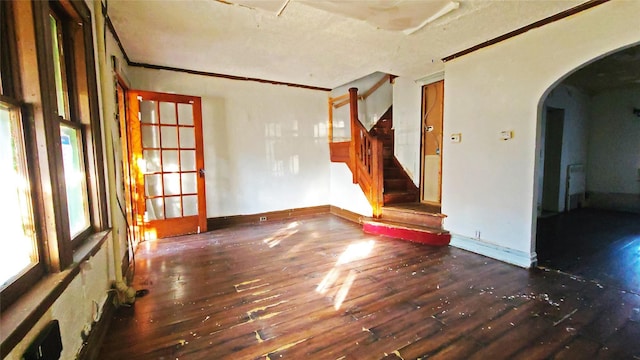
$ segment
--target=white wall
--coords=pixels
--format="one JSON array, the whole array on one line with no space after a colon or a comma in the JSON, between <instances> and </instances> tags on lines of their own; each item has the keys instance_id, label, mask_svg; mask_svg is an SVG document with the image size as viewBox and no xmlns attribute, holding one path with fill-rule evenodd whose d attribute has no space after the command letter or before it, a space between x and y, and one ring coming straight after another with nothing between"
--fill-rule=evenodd
<instances>
[{"instance_id":1,"label":"white wall","mask_svg":"<svg viewBox=\"0 0 640 360\"><path fill-rule=\"evenodd\" d=\"M462 143L445 142L443 149L443 180L442 211L448 215L444 226L454 234L452 244L499 258L523 266L529 266L535 259L535 231L537 184L535 173L537 159L541 102L550 88L570 72L586 63L618 49L640 41L640 34L634 26L640 9L640 1L615 1L609 2L450 61L445 64L445 85L444 134L462 133ZM508 141L499 141L499 133L502 129L514 131L514 138Z\"/></svg>"},{"instance_id":2,"label":"white wall","mask_svg":"<svg viewBox=\"0 0 640 360\"><path fill-rule=\"evenodd\" d=\"M593 192L631 194L640 194L640 151L640 118L631 113L633 108L640 108L640 85L633 88L620 89L606 92L595 95L592 100L592 112L590 125L589 148L589 163L587 169L587 190Z\"/></svg>"},{"instance_id":3,"label":"white wall","mask_svg":"<svg viewBox=\"0 0 640 360\"><path fill-rule=\"evenodd\" d=\"M373 210L366 197L358 184L353 184L353 176L346 163L331 163L331 173L330 186L331 190L330 197L330 204L357 214L370 217L373 216Z\"/></svg>"},{"instance_id":4,"label":"white wall","mask_svg":"<svg viewBox=\"0 0 640 360\"><path fill-rule=\"evenodd\" d=\"M111 281L108 275L111 262L108 255L111 250L105 245L96 255L81 265L80 273L74 278L61 295L39 320L36 324L22 340L5 358L6 360L21 359L24 352L39 333L51 320L59 320L63 349L60 359L75 359L82 346L81 332L86 328L90 330L94 320L99 320L102 314L94 311L94 306L101 310L107 298L107 290L110 286ZM104 243L108 244L111 242L111 235Z\"/></svg>"},{"instance_id":5,"label":"white wall","mask_svg":"<svg viewBox=\"0 0 640 360\"><path fill-rule=\"evenodd\" d=\"M399 77L395 79L393 87L393 121L395 132L395 147L394 151L396 157L413 181L418 187L420 180L420 157L421 123L422 85L408 78Z\"/></svg>"},{"instance_id":6,"label":"white wall","mask_svg":"<svg viewBox=\"0 0 640 360\"><path fill-rule=\"evenodd\" d=\"M544 150L545 142L544 136L545 130L543 127L545 123L544 119L546 116L546 108L551 107L560 109L564 109L564 119L562 152L561 157L558 205L559 211L565 211L565 206L567 171L567 166L573 164L587 164L587 145L589 114L589 107L590 97L583 91L572 86L560 84L550 92L544 103L541 113L540 144L540 148ZM541 161L538 171L538 197L537 208L540 209L542 201L543 158L539 160ZM543 154L543 150L538 154Z\"/></svg>"},{"instance_id":7,"label":"white wall","mask_svg":"<svg viewBox=\"0 0 640 360\"><path fill-rule=\"evenodd\" d=\"M326 130L327 114L326 104L328 93L320 91L246 81L241 81L187 74L177 72L139 68L130 68L129 72L133 86L138 89L198 96L202 98L204 150L206 178L207 217L214 217L247 214L323 205L327 204L329 197L329 155Z\"/></svg>"}]
</instances>

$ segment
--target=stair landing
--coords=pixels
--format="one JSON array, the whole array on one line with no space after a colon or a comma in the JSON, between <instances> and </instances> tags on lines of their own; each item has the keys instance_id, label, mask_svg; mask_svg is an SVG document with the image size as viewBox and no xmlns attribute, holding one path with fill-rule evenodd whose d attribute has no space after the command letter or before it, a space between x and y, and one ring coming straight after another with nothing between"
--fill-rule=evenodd
<instances>
[{"instance_id":1,"label":"stair landing","mask_svg":"<svg viewBox=\"0 0 640 360\"><path fill-rule=\"evenodd\" d=\"M381 218L368 220L363 222L363 230L367 233L387 236L420 243L437 246L445 246L449 244L451 237L448 231L443 229L442 222L446 215L440 213L440 207L435 205L431 205L414 202L414 203L395 204L392 206L386 206L382 208L382 214Z\"/></svg>"}]
</instances>

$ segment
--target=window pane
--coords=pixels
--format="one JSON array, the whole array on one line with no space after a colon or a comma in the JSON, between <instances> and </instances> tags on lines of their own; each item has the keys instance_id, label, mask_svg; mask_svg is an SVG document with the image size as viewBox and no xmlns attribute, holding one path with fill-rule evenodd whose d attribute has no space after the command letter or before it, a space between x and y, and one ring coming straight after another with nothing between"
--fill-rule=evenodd
<instances>
[{"instance_id":1,"label":"window pane","mask_svg":"<svg viewBox=\"0 0 640 360\"><path fill-rule=\"evenodd\" d=\"M156 109L156 101L141 100L139 104L140 116L140 121L144 124L157 124Z\"/></svg>"},{"instance_id":2,"label":"window pane","mask_svg":"<svg viewBox=\"0 0 640 360\"><path fill-rule=\"evenodd\" d=\"M143 150L143 157L145 161L146 167L146 172L156 172L161 171L160 158L160 150Z\"/></svg>"},{"instance_id":3,"label":"window pane","mask_svg":"<svg viewBox=\"0 0 640 360\"><path fill-rule=\"evenodd\" d=\"M193 125L193 108L191 104L186 104L180 103L176 106L178 106L178 117L179 115L178 123L181 125Z\"/></svg>"},{"instance_id":4,"label":"window pane","mask_svg":"<svg viewBox=\"0 0 640 360\"><path fill-rule=\"evenodd\" d=\"M50 26L52 42L54 73L56 91L57 107L57 111L58 115L68 120L67 89L66 78L62 38L61 24L57 18L53 14L49 14Z\"/></svg>"},{"instance_id":5,"label":"window pane","mask_svg":"<svg viewBox=\"0 0 640 360\"><path fill-rule=\"evenodd\" d=\"M157 126L143 125L141 126L142 140L142 146L145 148L160 148L160 143L159 130Z\"/></svg>"},{"instance_id":6,"label":"window pane","mask_svg":"<svg viewBox=\"0 0 640 360\"><path fill-rule=\"evenodd\" d=\"M164 195L180 195L180 174L175 173L173 174L163 174L164 186Z\"/></svg>"},{"instance_id":7,"label":"window pane","mask_svg":"<svg viewBox=\"0 0 640 360\"><path fill-rule=\"evenodd\" d=\"M184 216L191 216L198 215L198 204L197 199L198 201L197 195L192 195L188 196L184 196L183 199Z\"/></svg>"},{"instance_id":8,"label":"window pane","mask_svg":"<svg viewBox=\"0 0 640 360\"><path fill-rule=\"evenodd\" d=\"M178 196L174 196L176 197L169 197L165 198L166 210L166 218L174 218L181 217L182 213L180 201L180 197Z\"/></svg>"},{"instance_id":9,"label":"window pane","mask_svg":"<svg viewBox=\"0 0 640 360\"><path fill-rule=\"evenodd\" d=\"M178 148L178 142L177 127L171 126L163 126L161 129L161 148Z\"/></svg>"},{"instance_id":10,"label":"window pane","mask_svg":"<svg viewBox=\"0 0 640 360\"><path fill-rule=\"evenodd\" d=\"M161 175L157 174L155 175L145 175L144 178L145 184L144 182L145 188L145 196L152 197L159 196L163 196L162 185L162 180Z\"/></svg>"},{"instance_id":11,"label":"window pane","mask_svg":"<svg viewBox=\"0 0 640 360\"><path fill-rule=\"evenodd\" d=\"M178 160L178 150L162 150L162 171L167 172L174 172L179 171Z\"/></svg>"},{"instance_id":12,"label":"window pane","mask_svg":"<svg viewBox=\"0 0 640 360\"><path fill-rule=\"evenodd\" d=\"M28 176L21 124L18 110L0 102L0 172L2 176L2 186L0 186L0 198L2 202L0 209L0 226L2 233L0 240L0 285L4 285L9 280L31 265L38 261L37 256L31 201L30 184Z\"/></svg>"},{"instance_id":13,"label":"window pane","mask_svg":"<svg viewBox=\"0 0 640 360\"><path fill-rule=\"evenodd\" d=\"M69 221L71 236L73 238L90 226L90 221L88 207L88 199L84 166L84 158L82 148L82 143L80 138L81 132L77 129L63 125L61 125L61 144L62 148L68 211Z\"/></svg>"},{"instance_id":14,"label":"window pane","mask_svg":"<svg viewBox=\"0 0 640 360\"><path fill-rule=\"evenodd\" d=\"M163 124L176 124L176 114L175 103L160 102L160 122Z\"/></svg>"},{"instance_id":15,"label":"window pane","mask_svg":"<svg viewBox=\"0 0 640 360\"><path fill-rule=\"evenodd\" d=\"M154 198L152 199L146 199L145 221L159 220L164 219L164 203L163 198Z\"/></svg>"},{"instance_id":16,"label":"window pane","mask_svg":"<svg viewBox=\"0 0 640 360\"><path fill-rule=\"evenodd\" d=\"M183 173L182 176L182 193L185 194L193 194L197 193L197 177L196 173Z\"/></svg>"},{"instance_id":17,"label":"window pane","mask_svg":"<svg viewBox=\"0 0 640 360\"><path fill-rule=\"evenodd\" d=\"M180 147L183 148L195 148L195 129L192 127L182 127L179 129L180 139Z\"/></svg>"},{"instance_id":18,"label":"window pane","mask_svg":"<svg viewBox=\"0 0 640 360\"><path fill-rule=\"evenodd\" d=\"M180 161L181 171L195 171L196 169L196 161L195 150L181 150L180 153Z\"/></svg>"}]
</instances>

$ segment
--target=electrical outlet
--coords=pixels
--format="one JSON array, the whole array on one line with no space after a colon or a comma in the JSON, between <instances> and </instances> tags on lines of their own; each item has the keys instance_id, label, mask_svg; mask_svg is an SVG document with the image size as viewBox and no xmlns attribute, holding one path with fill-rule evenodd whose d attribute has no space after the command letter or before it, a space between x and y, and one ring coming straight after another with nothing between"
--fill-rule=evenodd
<instances>
[{"instance_id":1,"label":"electrical outlet","mask_svg":"<svg viewBox=\"0 0 640 360\"><path fill-rule=\"evenodd\" d=\"M265 216L261 216L259 220L262 222L267 220L267 217Z\"/></svg>"}]
</instances>

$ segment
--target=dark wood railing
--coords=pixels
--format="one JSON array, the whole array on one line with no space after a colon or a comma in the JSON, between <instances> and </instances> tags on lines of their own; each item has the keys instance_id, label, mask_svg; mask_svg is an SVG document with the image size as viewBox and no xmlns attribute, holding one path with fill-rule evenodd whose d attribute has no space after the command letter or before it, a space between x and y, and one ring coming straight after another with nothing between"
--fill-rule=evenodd
<instances>
[{"instance_id":1,"label":"dark wood railing","mask_svg":"<svg viewBox=\"0 0 640 360\"><path fill-rule=\"evenodd\" d=\"M383 202L383 145L382 141L371 135L358 118L358 88L349 88L350 109L351 137L349 153L350 154L348 163L353 176L353 182L359 184L373 209L373 216L378 217L381 215Z\"/></svg>"}]
</instances>

